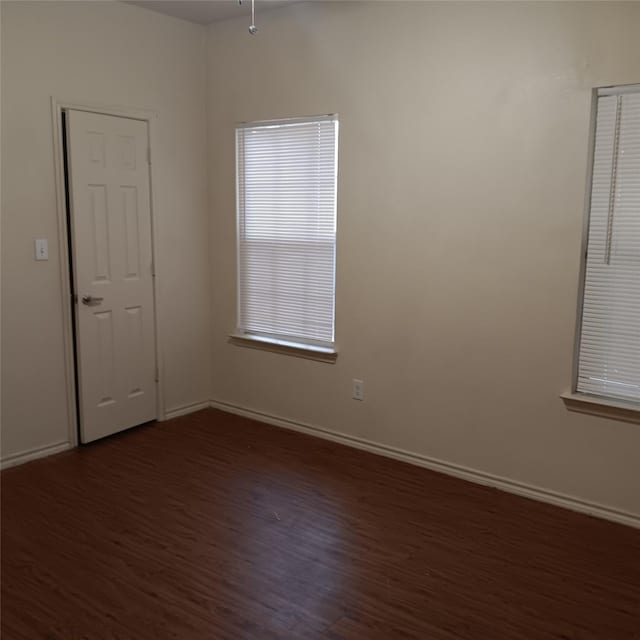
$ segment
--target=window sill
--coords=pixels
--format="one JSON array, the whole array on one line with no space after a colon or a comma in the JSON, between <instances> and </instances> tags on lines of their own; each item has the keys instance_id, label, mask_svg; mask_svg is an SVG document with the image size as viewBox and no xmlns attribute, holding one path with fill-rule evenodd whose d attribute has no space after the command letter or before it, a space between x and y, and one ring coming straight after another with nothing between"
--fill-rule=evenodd
<instances>
[{"instance_id":1,"label":"window sill","mask_svg":"<svg viewBox=\"0 0 640 640\"><path fill-rule=\"evenodd\" d=\"M570 411L593 415L636 424L640 424L640 404L628 401L609 398L599 397L577 392L565 392L560 396L565 404L566 408Z\"/></svg>"},{"instance_id":2,"label":"window sill","mask_svg":"<svg viewBox=\"0 0 640 640\"><path fill-rule=\"evenodd\" d=\"M283 354L332 364L335 363L338 355L335 349L328 347L323 347L288 341L256 336L237 334L230 334L229 339L230 343L238 346L263 350L275 353Z\"/></svg>"}]
</instances>

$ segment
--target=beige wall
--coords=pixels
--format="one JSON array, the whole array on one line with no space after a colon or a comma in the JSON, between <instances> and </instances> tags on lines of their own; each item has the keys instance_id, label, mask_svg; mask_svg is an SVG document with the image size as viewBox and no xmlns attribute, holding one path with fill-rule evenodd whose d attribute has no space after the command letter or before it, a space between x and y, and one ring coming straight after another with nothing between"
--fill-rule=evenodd
<instances>
[{"instance_id":1,"label":"beige wall","mask_svg":"<svg viewBox=\"0 0 640 640\"><path fill-rule=\"evenodd\" d=\"M49 96L158 111L156 210L159 227L160 315L166 338L163 348L167 410L212 398L334 430L640 515L640 430L635 425L567 413L557 395L570 383L591 90L595 86L640 81L640 6L636 3L473 3L335 2L302 4L258 14L259 35L248 36L246 19L223 22L208 29L208 78L205 72L204 28L123 4L95 2L2 2L2 457L65 441L69 419L64 392L61 298ZM235 205L233 127L236 121L339 112L340 118L339 234L337 296L338 363L332 365L228 345L226 337L235 324ZM33 238L49 238L50 261L33 262ZM352 377L365 379L365 403L350 400ZM207 216L207 125L211 220Z\"/></svg>"},{"instance_id":2,"label":"beige wall","mask_svg":"<svg viewBox=\"0 0 640 640\"><path fill-rule=\"evenodd\" d=\"M213 399L342 432L640 515L640 430L637 425L568 413L558 395L570 385L592 86L640 82L640 3L496 3L451 3L315 2L258 14L259 35L248 36L246 20L227 21L209 28L209 140L212 219L213 329ZM338 362L332 365L233 346L226 341L235 324L234 122L334 112L340 114L337 307ZM365 380L365 402L350 400L352 377Z\"/></svg>"},{"instance_id":3,"label":"beige wall","mask_svg":"<svg viewBox=\"0 0 640 640\"><path fill-rule=\"evenodd\" d=\"M65 392L62 309L52 138L50 95L62 99L155 110L158 115L154 154L155 172L155 215L159 230L158 263L160 295L159 313L164 339L162 354L167 410L208 399L209 386L210 291L206 170L205 28L118 2L2 2L2 368L2 458L67 440L69 420ZM33 261L33 239L40 237L49 238L50 261Z\"/></svg>"}]
</instances>

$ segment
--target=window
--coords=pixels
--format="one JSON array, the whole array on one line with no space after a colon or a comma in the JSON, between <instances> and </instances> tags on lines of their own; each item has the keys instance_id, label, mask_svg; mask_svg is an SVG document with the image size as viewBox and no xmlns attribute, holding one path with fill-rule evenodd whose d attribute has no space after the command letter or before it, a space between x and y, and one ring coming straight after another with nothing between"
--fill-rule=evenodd
<instances>
[{"instance_id":1,"label":"window","mask_svg":"<svg viewBox=\"0 0 640 640\"><path fill-rule=\"evenodd\" d=\"M338 120L333 115L314 118L248 123L236 129L238 250L238 334L242 337L329 353L334 351L335 272Z\"/></svg>"},{"instance_id":2,"label":"window","mask_svg":"<svg viewBox=\"0 0 640 640\"><path fill-rule=\"evenodd\" d=\"M584 280L579 340L576 391L597 396L640 403L640 85L600 90L597 97L596 124Z\"/></svg>"}]
</instances>

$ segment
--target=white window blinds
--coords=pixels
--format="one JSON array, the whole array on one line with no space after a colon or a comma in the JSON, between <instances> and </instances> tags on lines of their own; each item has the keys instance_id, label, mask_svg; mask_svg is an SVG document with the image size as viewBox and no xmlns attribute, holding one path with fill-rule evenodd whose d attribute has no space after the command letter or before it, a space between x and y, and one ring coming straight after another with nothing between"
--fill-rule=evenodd
<instances>
[{"instance_id":1,"label":"white window blinds","mask_svg":"<svg viewBox=\"0 0 640 640\"><path fill-rule=\"evenodd\" d=\"M337 149L338 122L334 116L242 125L236 131L238 239L238 328L239 334L329 348L334 342Z\"/></svg>"},{"instance_id":2,"label":"white window blinds","mask_svg":"<svg viewBox=\"0 0 640 640\"><path fill-rule=\"evenodd\" d=\"M579 353L577 391L640 402L640 86L633 91L626 88L617 93L611 90L598 98L583 305Z\"/></svg>"}]
</instances>

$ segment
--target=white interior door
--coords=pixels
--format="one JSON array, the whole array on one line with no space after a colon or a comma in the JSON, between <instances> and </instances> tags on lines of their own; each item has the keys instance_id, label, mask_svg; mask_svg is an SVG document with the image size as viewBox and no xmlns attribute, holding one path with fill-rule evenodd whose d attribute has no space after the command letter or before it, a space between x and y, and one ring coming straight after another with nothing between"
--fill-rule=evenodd
<instances>
[{"instance_id":1,"label":"white interior door","mask_svg":"<svg viewBox=\"0 0 640 640\"><path fill-rule=\"evenodd\" d=\"M88 442L156 418L156 363L149 167L147 123L134 119L70 110L68 114L67 143L69 166L72 251L76 298L76 327L81 441Z\"/></svg>"}]
</instances>

